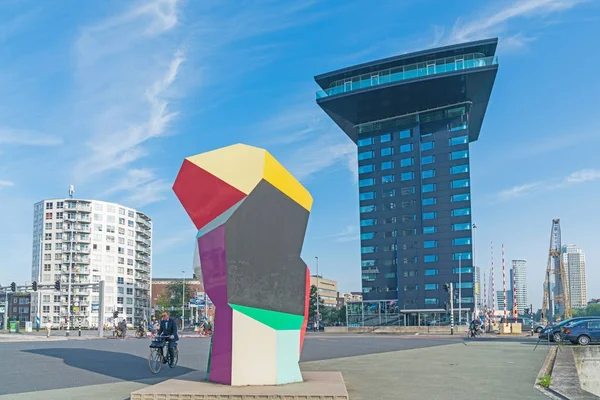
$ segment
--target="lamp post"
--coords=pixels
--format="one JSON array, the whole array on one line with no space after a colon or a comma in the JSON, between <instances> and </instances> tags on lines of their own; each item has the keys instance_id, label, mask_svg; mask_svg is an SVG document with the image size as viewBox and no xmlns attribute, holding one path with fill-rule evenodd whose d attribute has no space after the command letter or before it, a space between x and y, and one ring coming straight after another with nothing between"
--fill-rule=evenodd
<instances>
[{"instance_id":1,"label":"lamp post","mask_svg":"<svg viewBox=\"0 0 600 400\"><path fill-rule=\"evenodd\" d=\"M482 296L476 292L481 290L475 277L478 276L481 281L481 277L477 274L476 251L476 231L477 227L475 223L472 224L473 232L473 243L472 247L473 251L473 277L474 285L473 289L474 299L474 313L476 317L478 314L478 300Z\"/></svg>"},{"instance_id":2,"label":"lamp post","mask_svg":"<svg viewBox=\"0 0 600 400\"><path fill-rule=\"evenodd\" d=\"M185 271L182 271L182 316L182 330L184 329L185 313Z\"/></svg>"},{"instance_id":3,"label":"lamp post","mask_svg":"<svg viewBox=\"0 0 600 400\"><path fill-rule=\"evenodd\" d=\"M315 256L316 262L317 287L316 296L316 320L317 322L316 325L318 331L320 318L319 311L319 284L320 280L319 273L319 260L318 256Z\"/></svg>"}]
</instances>

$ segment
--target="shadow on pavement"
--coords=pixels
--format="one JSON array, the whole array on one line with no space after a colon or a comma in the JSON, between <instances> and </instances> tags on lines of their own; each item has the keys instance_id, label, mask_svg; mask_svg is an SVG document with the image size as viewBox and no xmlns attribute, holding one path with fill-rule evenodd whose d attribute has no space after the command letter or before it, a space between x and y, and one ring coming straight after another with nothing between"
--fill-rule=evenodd
<instances>
[{"instance_id":1,"label":"shadow on pavement","mask_svg":"<svg viewBox=\"0 0 600 400\"><path fill-rule=\"evenodd\" d=\"M134 381L138 382L150 380L167 380L196 370L179 366L170 369L166 364L156 376L149 371L147 359L132 354L98 350L75 348L48 348L42 349L22 350L24 352L62 359L66 365L76 368L128 381Z\"/></svg>"}]
</instances>

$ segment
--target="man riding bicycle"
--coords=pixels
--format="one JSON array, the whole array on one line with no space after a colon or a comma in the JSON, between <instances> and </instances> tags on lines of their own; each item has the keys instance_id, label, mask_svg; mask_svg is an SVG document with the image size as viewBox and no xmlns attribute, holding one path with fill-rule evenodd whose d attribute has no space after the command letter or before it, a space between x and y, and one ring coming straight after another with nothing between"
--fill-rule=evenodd
<instances>
[{"instance_id":1,"label":"man riding bicycle","mask_svg":"<svg viewBox=\"0 0 600 400\"><path fill-rule=\"evenodd\" d=\"M169 317L169 313L165 311L162 314L162 319L160 323L160 327L158 333L159 336L164 336L168 342L168 349L169 359L171 364L173 363L174 355L174 349L176 344L179 339L177 329L177 324L173 319Z\"/></svg>"}]
</instances>

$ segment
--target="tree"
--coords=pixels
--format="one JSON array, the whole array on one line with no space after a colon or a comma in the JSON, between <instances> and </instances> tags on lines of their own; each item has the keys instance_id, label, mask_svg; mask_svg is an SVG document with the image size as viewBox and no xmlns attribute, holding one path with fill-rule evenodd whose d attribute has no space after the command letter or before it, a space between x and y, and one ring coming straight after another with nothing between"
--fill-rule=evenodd
<instances>
[{"instance_id":1,"label":"tree","mask_svg":"<svg viewBox=\"0 0 600 400\"><path fill-rule=\"evenodd\" d=\"M594 316L600 316L600 303L595 303L597 304L590 304L586 306L588 307L573 310L573 317Z\"/></svg>"},{"instance_id":2,"label":"tree","mask_svg":"<svg viewBox=\"0 0 600 400\"><path fill-rule=\"evenodd\" d=\"M192 289L187 282L180 281L168 284L163 294L159 298L156 303L157 312L160 316L161 311L165 310L169 311L169 313L173 318L177 318L181 317L181 310L182 304L188 304L191 298L194 297Z\"/></svg>"},{"instance_id":3,"label":"tree","mask_svg":"<svg viewBox=\"0 0 600 400\"><path fill-rule=\"evenodd\" d=\"M317 306L317 297L318 297L319 303L319 312L320 310L321 314L325 307L324 304L323 299L317 296L317 288L315 285L311 285L310 291L309 312L309 320L313 321L314 323L315 319Z\"/></svg>"}]
</instances>

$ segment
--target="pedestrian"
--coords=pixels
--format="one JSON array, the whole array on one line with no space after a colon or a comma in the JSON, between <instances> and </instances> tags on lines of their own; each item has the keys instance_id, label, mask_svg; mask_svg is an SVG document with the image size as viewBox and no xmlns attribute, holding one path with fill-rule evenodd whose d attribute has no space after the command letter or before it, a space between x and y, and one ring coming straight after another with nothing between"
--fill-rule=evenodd
<instances>
[{"instance_id":1,"label":"pedestrian","mask_svg":"<svg viewBox=\"0 0 600 400\"><path fill-rule=\"evenodd\" d=\"M121 338L124 339L125 339L127 327L127 323L125 319L124 318L121 322L120 326L121 334Z\"/></svg>"},{"instance_id":2,"label":"pedestrian","mask_svg":"<svg viewBox=\"0 0 600 400\"><path fill-rule=\"evenodd\" d=\"M46 324L47 336L48 339L50 337L52 326L52 324L49 319Z\"/></svg>"}]
</instances>

